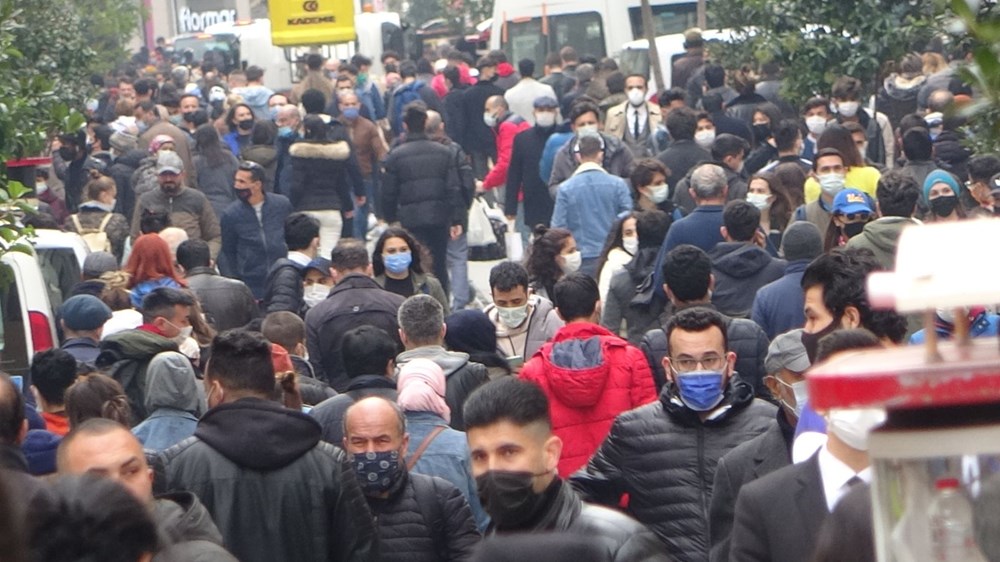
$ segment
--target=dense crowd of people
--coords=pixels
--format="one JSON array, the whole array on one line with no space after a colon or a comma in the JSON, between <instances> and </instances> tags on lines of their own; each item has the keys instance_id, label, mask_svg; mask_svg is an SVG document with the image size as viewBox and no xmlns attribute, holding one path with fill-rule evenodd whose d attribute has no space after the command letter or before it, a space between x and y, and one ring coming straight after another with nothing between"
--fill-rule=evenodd
<instances>
[{"instance_id":1,"label":"dense crowd of people","mask_svg":"<svg viewBox=\"0 0 1000 562\"><path fill-rule=\"evenodd\" d=\"M902 58L877 93L847 75L797 109L781 96L780 68L724 68L707 58L699 30L690 30L671 70L674 88L654 93L645 77L566 48L547 57L541 74L529 58L512 65L499 50L474 61L457 50L413 61L386 51L378 77L364 54L333 62L312 53L294 89L274 92L259 66L222 74L213 62L122 70L100 79L86 129L62 132L53 144L52 165L36 172L34 228L77 231L90 249L75 287L54 297L61 345L36 354L22 379L0 373L0 556L6 561L450 561L455 560L732 561L874 560L870 521L852 524L870 500L867 432L882 421L847 410L815 411L804 378L810 366L846 351L919 343L926 336L913 319L870 307L866 275L892 268L901 230L922 223L980 219L1000 214L1000 158L966 149L961 108L975 96L955 73L965 54L935 48ZM486 288L470 282L468 260L519 246L526 255L493 265ZM998 335L998 316L985 306L966 309L973 336ZM934 328L940 339L955 332L955 311L940 310Z\"/></svg>"}]
</instances>

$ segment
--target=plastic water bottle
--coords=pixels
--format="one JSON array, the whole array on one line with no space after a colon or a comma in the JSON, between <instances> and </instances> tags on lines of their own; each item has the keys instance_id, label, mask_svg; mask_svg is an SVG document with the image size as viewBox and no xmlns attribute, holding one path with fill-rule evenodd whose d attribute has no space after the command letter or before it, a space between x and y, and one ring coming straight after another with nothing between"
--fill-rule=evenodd
<instances>
[{"instance_id":1,"label":"plastic water bottle","mask_svg":"<svg viewBox=\"0 0 1000 562\"><path fill-rule=\"evenodd\" d=\"M962 492L958 479L952 478L938 479L935 484L936 492L929 510L932 554L934 562L986 562L978 547L974 534L973 518L971 505Z\"/></svg>"}]
</instances>

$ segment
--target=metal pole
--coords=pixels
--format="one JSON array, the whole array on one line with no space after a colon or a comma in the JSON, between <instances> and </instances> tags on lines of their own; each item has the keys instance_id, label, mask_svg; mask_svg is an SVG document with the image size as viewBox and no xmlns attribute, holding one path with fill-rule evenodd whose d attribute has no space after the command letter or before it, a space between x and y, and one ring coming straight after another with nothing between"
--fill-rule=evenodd
<instances>
[{"instance_id":1,"label":"metal pole","mask_svg":"<svg viewBox=\"0 0 1000 562\"><path fill-rule=\"evenodd\" d=\"M664 77L656 44L656 33L651 6L649 0L642 0L641 5L641 13L645 37L648 42L648 48L649 60L653 78L658 89L664 89L665 84Z\"/></svg>"},{"instance_id":2,"label":"metal pole","mask_svg":"<svg viewBox=\"0 0 1000 562\"><path fill-rule=\"evenodd\" d=\"M706 20L706 0L697 0L697 26L702 29L706 29L707 25Z\"/></svg>"}]
</instances>

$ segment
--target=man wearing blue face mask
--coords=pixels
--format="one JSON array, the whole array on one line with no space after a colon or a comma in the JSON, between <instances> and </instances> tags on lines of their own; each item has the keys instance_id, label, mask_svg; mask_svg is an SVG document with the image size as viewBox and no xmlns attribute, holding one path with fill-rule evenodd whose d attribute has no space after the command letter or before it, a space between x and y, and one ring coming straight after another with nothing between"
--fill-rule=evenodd
<instances>
[{"instance_id":1,"label":"man wearing blue face mask","mask_svg":"<svg viewBox=\"0 0 1000 562\"><path fill-rule=\"evenodd\" d=\"M378 560L385 562L448 562L468 559L480 538L469 505L460 491L451 483L441 478L410 472L411 459L405 457L409 441L404 414L398 405L384 397L372 396L354 403L345 411L343 447L348 454L372 514L376 518L380 551Z\"/></svg>"},{"instance_id":2,"label":"man wearing blue face mask","mask_svg":"<svg viewBox=\"0 0 1000 562\"><path fill-rule=\"evenodd\" d=\"M623 493L629 495L628 513L655 532L678 561L706 560L709 553L708 507L711 500L716 464L721 457L736 446L764 432L774 424L775 407L753 397L752 387L733 376L736 354L728 350L727 325L722 315L710 309L695 307L678 312L665 328L669 351L662 361L669 383L663 387L658 401L621 414L616 418L608 436L583 470L572 477L572 483L584 500L610 505L617 505Z\"/></svg>"},{"instance_id":3,"label":"man wearing blue face mask","mask_svg":"<svg viewBox=\"0 0 1000 562\"><path fill-rule=\"evenodd\" d=\"M361 115L362 102L354 91L346 91L338 95L341 114L337 119L346 126L354 148L363 180L366 195L362 204L358 204L359 198L355 202L355 214L353 222L353 238L364 240L368 231L368 216L374 209L374 204L378 201L376 187L378 164L387 154L388 149L379 127L371 120Z\"/></svg>"},{"instance_id":4,"label":"man wearing blue face mask","mask_svg":"<svg viewBox=\"0 0 1000 562\"><path fill-rule=\"evenodd\" d=\"M802 343L801 328L777 336L770 346L765 364L768 375L764 380L770 391L782 407L777 410L776 421L764 433L732 450L720 459L716 469L710 511L711 561L725 562L729 560L729 546L736 500L742 487L746 484L790 464L792 442L798 417L807 399L807 392L804 373L809 367L810 363L805 347Z\"/></svg>"}]
</instances>

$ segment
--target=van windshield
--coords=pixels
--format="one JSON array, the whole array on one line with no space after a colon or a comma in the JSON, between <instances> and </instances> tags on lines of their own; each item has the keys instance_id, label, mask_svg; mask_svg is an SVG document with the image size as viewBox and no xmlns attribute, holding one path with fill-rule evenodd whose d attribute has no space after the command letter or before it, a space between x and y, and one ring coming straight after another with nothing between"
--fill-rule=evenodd
<instances>
[{"instance_id":1,"label":"van windshield","mask_svg":"<svg viewBox=\"0 0 1000 562\"><path fill-rule=\"evenodd\" d=\"M217 62L221 61L226 69L230 68L237 56L234 50L238 38L232 34L199 34L195 35L178 37L173 40L173 47L175 52L182 55L190 49L194 61L204 61L206 53Z\"/></svg>"},{"instance_id":2,"label":"van windshield","mask_svg":"<svg viewBox=\"0 0 1000 562\"><path fill-rule=\"evenodd\" d=\"M544 61L548 52L557 52L563 46L569 45L574 47L578 53L591 54L599 58L607 56L602 18L598 12L579 13L548 16L548 36L544 35L542 17L526 18L508 21L506 39L502 41L503 50L507 52L510 60L515 61L527 58L537 61Z\"/></svg>"},{"instance_id":3,"label":"van windshield","mask_svg":"<svg viewBox=\"0 0 1000 562\"><path fill-rule=\"evenodd\" d=\"M682 33L689 28L697 26L697 4L693 2L686 3L662 4L652 6L654 25L654 36ZM633 7L628 10L634 40L646 38L644 31L640 7ZM708 18L708 28L711 29L713 24L712 18Z\"/></svg>"}]
</instances>

